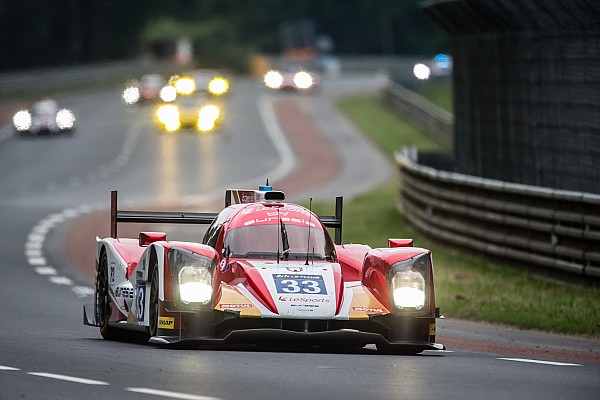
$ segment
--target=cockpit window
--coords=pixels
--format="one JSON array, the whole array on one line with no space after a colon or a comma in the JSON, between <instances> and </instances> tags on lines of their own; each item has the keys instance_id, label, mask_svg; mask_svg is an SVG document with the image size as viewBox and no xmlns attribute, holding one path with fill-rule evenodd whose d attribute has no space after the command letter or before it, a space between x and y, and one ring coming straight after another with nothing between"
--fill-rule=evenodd
<instances>
[{"instance_id":1,"label":"cockpit window","mask_svg":"<svg viewBox=\"0 0 600 400\"><path fill-rule=\"evenodd\" d=\"M233 257L263 259L276 259L278 253L281 260L305 260L307 256L311 260L334 260L334 247L329 237L323 230L316 228L310 228L310 243L309 239L309 228L305 226L286 224L283 231L280 224L268 224L266 225L257 225L237 228L228 232L225 238L225 247L229 246L230 256Z\"/></svg>"}]
</instances>

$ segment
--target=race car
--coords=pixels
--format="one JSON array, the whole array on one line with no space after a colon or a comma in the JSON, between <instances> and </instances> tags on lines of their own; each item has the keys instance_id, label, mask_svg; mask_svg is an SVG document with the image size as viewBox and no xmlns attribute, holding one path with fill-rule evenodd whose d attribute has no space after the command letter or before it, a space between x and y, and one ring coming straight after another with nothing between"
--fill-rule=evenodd
<instances>
[{"instance_id":1,"label":"race car","mask_svg":"<svg viewBox=\"0 0 600 400\"><path fill-rule=\"evenodd\" d=\"M265 84L269 89L278 90L294 90L303 92L317 90L320 80L318 73L308 71L298 67L292 67L288 66L281 69L271 70L266 73L263 80Z\"/></svg>"},{"instance_id":2,"label":"race car","mask_svg":"<svg viewBox=\"0 0 600 400\"><path fill-rule=\"evenodd\" d=\"M46 133L56 134L65 132L72 133L74 129L75 117L72 111L65 108L59 108L58 104L54 99L46 98L36 102L28 109L18 111L13 117L13 125L17 133L22 134L32 134L34 135Z\"/></svg>"},{"instance_id":3,"label":"race car","mask_svg":"<svg viewBox=\"0 0 600 400\"><path fill-rule=\"evenodd\" d=\"M129 81L122 95L124 101L129 105L143 102L147 103L159 100L159 96L163 87L166 85L166 81L160 74L153 73L144 75L138 80Z\"/></svg>"},{"instance_id":4,"label":"race car","mask_svg":"<svg viewBox=\"0 0 600 400\"><path fill-rule=\"evenodd\" d=\"M155 113L156 121L163 130L167 132L174 132L183 128L190 128L204 132L209 132L215 129L221 116L221 111L222 107L202 93L187 95L179 95L172 101L168 103L160 104L157 108Z\"/></svg>"},{"instance_id":5,"label":"race car","mask_svg":"<svg viewBox=\"0 0 600 400\"><path fill-rule=\"evenodd\" d=\"M342 197L337 197L335 215L319 217L303 206L285 202L285 193L272 190L268 184L255 190L226 190L224 210L217 213L124 211L117 209L117 191L111 192L111 237L96 240L96 278L94 303L84 305L83 314L84 324L98 327L104 339L126 339L135 334L158 346L196 347L249 344L260 346L298 346L355 349L374 343L380 352L396 354L414 354L427 350L443 350L444 346L435 342L437 310L435 303L432 258L429 250L412 246L411 239L389 239L389 248L374 248L359 244L341 244L342 214ZM118 222L209 224L201 242L168 241L164 232L140 232L138 238L118 238ZM331 239L327 228L335 229L335 242Z\"/></svg>"}]
</instances>

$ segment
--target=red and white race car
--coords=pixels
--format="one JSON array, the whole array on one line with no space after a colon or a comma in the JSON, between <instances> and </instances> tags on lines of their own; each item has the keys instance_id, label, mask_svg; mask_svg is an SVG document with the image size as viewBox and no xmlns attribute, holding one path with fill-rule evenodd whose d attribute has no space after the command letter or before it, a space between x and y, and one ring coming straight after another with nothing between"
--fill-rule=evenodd
<instances>
[{"instance_id":1,"label":"red and white race car","mask_svg":"<svg viewBox=\"0 0 600 400\"><path fill-rule=\"evenodd\" d=\"M132 338L135 329L146 340L156 345L209 346L224 344L293 345L358 348L374 343L380 351L397 354L415 354L427 349L440 350L445 347L435 342L437 310L435 303L432 260L430 250L414 247L410 239L389 239L389 248L373 248L358 244L341 244L342 198L337 198L335 215L319 217L305 207L284 202L284 194L265 185L256 190L226 190L226 209L218 213L122 211L117 209L117 192L112 191L112 237L97 240L95 302L84 306L84 325L98 326L104 339ZM141 232L137 239L117 238L117 222L210 224L201 243L168 241L165 232ZM335 230L335 245L328 232L327 226Z\"/></svg>"}]
</instances>

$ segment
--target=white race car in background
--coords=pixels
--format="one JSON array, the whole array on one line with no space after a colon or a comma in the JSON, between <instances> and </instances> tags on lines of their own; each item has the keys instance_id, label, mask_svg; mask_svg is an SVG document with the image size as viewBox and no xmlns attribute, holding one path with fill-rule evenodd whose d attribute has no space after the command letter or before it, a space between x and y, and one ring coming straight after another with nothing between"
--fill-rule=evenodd
<instances>
[{"instance_id":1,"label":"white race car in background","mask_svg":"<svg viewBox=\"0 0 600 400\"><path fill-rule=\"evenodd\" d=\"M167 83L165 79L159 74L152 73L143 75L138 81L134 80L128 83L122 94L123 99L129 106L140 102L152 102L158 100L161 90Z\"/></svg>"},{"instance_id":2,"label":"white race car in background","mask_svg":"<svg viewBox=\"0 0 600 400\"><path fill-rule=\"evenodd\" d=\"M71 110L64 108L59 108L58 103L52 99L48 98L35 102L30 109L19 110L13 117L13 126L18 133L25 134L36 134L49 133L53 134L65 132L73 132L75 121L75 116Z\"/></svg>"},{"instance_id":3,"label":"white race car in background","mask_svg":"<svg viewBox=\"0 0 600 400\"><path fill-rule=\"evenodd\" d=\"M264 82L267 87L274 90L285 90L308 91L314 90L318 87L320 79L318 74L314 72L310 72L298 67L288 67L278 70L271 70L266 73L264 77Z\"/></svg>"}]
</instances>

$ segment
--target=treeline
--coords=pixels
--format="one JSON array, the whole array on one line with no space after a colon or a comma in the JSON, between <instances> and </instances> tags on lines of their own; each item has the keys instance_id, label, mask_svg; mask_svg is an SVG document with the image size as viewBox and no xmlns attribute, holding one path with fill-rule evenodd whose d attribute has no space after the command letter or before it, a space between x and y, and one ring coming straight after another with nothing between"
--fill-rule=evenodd
<instances>
[{"instance_id":1,"label":"treeline","mask_svg":"<svg viewBox=\"0 0 600 400\"><path fill-rule=\"evenodd\" d=\"M418 0L125 0L20 0L0 2L0 66L2 70L30 68L132 58L143 55L167 56L173 49L175 38L185 34L193 40L195 58L208 66L216 64L234 65L253 52L278 53L285 47L317 42L324 49L340 54L426 54L438 51L447 51L447 36L419 10Z\"/></svg>"}]
</instances>

